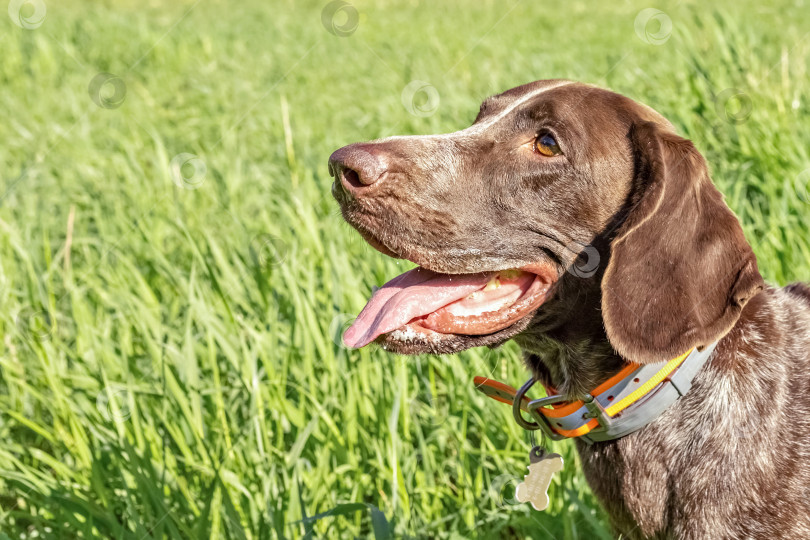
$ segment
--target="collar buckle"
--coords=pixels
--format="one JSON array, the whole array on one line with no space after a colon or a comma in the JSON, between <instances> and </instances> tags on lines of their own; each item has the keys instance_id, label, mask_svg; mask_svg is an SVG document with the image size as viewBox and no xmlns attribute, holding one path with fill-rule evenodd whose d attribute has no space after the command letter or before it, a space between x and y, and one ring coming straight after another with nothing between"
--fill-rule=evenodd
<instances>
[{"instance_id":1,"label":"collar buckle","mask_svg":"<svg viewBox=\"0 0 810 540\"><path fill-rule=\"evenodd\" d=\"M522 413L519 405L530 388L535 384L536 380L532 377L517 391L515 400L513 404L513 414L518 425L528 430L541 430L544 436L556 441L568 438L555 430L547 417L540 412L542 408L568 402L565 396L556 394L532 400L526 404L525 409L535 421L526 420ZM587 418L595 418L598 422L601 429L606 430L612 423L611 417L598 401L590 393L580 399L584 404L588 412L586 414Z\"/></svg>"},{"instance_id":2,"label":"collar buckle","mask_svg":"<svg viewBox=\"0 0 810 540\"><path fill-rule=\"evenodd\" d=\"M602 406L591 394L587 394L582 400L588 412L588 416L591 418L596 418L601 428L606 430L612 423L612 419L605 409Z\"/></svg>"}]
</instances>

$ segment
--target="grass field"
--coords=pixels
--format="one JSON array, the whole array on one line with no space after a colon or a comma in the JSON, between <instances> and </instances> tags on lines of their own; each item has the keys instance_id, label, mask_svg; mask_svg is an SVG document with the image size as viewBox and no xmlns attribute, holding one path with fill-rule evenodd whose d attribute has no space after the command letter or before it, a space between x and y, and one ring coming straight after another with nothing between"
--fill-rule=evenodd
<instances>
[{"instance_id":1,"label":"grass field","mask_svg":"<svg viewBox=\"0 0 810 540\"><path fill-rule=\"evenodd\" d=\"M611 538L606 520L580 474L572 445L556 444L567 465L551 487L552 507L540 514L510 497L527 464L528 436L514 424L507 408L477 395L470 381L479 373L519 385L526 377L515 345L445 357L400 358L372 348L347 352L336 338L375 286L407 268L371 250L341 220L329 191L326 157L344 143L394 134L451 131L469 125L485 96L537 78L568 77L610 87L661 110L708 158L716 181L741 219L767 279L777 284L810 277L810 25L806 6L752 1L692 2L652 6L644 2L402 1L379 3L358 0L336 11L327 1L39 2L22 6L15 0L0 18L0 325L0 538L333 538L354 537Z\"/></svg>"}]
</instances>

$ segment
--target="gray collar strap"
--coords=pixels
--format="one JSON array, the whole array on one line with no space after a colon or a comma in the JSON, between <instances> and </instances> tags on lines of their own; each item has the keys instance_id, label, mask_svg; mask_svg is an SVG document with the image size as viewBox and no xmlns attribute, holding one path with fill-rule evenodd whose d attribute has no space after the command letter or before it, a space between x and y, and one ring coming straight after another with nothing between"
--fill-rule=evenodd
<instances>
[{"instance_id":1,"label":"gray collar strap","mask_svg":"<svg viewBox=\"0 0 810 540\"><path fill-rule=\"evenodd\" d=\"M717 342L700 350L696 348L673 360L645 365L629 364L615 376L578 400L571 401L560 395L552 395L531 401L526 394L536 381L532 378L518 390L511 401L516 422L527 430L541 430L550 439L578 438L589 444L616 439L637 431L654 420L690 389L693 379L711 356ZM532 419L527 419L523 413L527 413Z\"/></svg>"}]
</instances>

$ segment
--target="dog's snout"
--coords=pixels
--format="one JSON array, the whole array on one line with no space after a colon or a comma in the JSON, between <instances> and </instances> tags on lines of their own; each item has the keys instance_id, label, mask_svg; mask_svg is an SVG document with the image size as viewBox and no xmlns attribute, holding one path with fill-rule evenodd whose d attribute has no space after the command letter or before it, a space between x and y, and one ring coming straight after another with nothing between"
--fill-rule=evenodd
<instances>
[{"instance_id":1,"label":"dog's snout","mask_svg":"<svg viewBox=\"0 0 810 540\"><path fill-rule=\"evenodd\" d=\"M387 170L387 161L384 155L368 145L362 144L354 144L342 148L334 152L329 159L329 172L341 186L346 193L352 196L358 196L363 189L381 180Z\"/></svg>"}]
</instances>

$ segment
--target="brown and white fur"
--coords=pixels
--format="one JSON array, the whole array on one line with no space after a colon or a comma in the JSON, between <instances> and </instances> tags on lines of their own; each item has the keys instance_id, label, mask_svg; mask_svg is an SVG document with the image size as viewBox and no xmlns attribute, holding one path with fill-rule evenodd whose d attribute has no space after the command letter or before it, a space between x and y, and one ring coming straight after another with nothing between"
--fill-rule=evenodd
<instances>
[{"instance_id":1,"label":"brown and white fur","mask_svg":"<svg viewBox=\"0 0 810 540\"><path fill-rule=\"evenodd\" d=\"M618 440L578 446L587 480L607 511L617 532L629 538L810 538L810 287L800 284L778 289L765 284L738 222L711 181L705 161L691 142L676 135L671 124L652 109L609 91L570 81L550 80L525 85L486 100L473 126L447 135L391 138L348 146L334 153L329 167L337 174L333 192L346 219L373 245L388 255L406 258L438 273L467 273L523 267L540 261L557 266L559 275L550 298L538 310L506 328L485 336L443 335L441 339L400 341L389 335L380 339L388 349L403 353L451 353L478 345L495 346L514 338L523 349L528 367L541 379L572 398L590 390L619 370L626 361L646 363L670 359L690 349L719 341L714 354L695 379L690 391L645 428ZM552 159L532 155L530 148L540 130L552 130L564 153ZM595 255L599 263L595 274L570 271Z\"/></svg>"}]
</instances>

